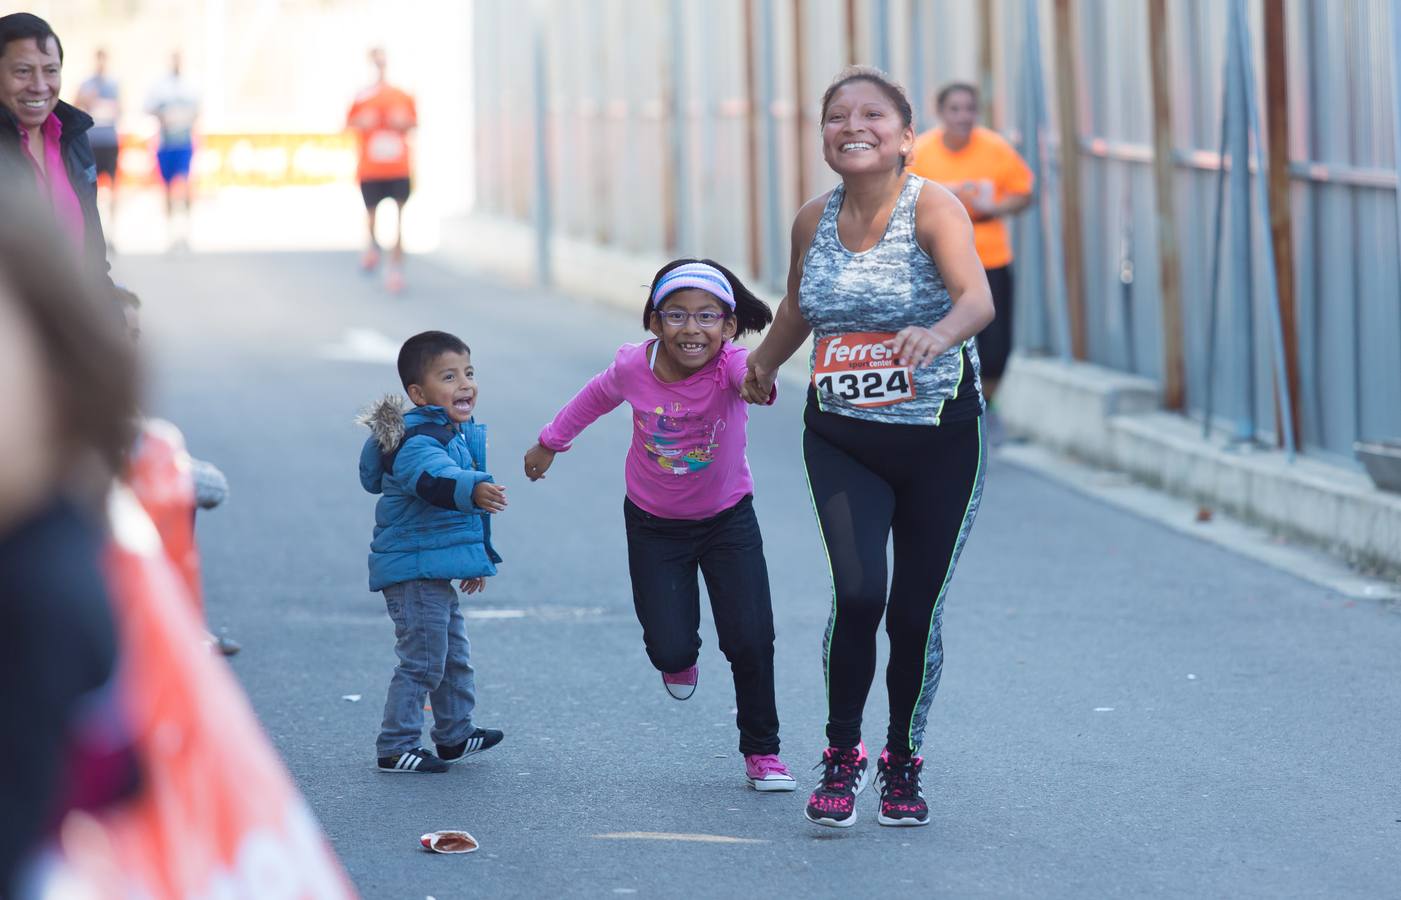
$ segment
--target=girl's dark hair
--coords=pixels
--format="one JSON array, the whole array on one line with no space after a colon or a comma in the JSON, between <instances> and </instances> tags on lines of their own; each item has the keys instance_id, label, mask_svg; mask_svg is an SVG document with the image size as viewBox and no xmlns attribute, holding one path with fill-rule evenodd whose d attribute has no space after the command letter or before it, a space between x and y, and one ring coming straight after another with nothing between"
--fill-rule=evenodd
<instances>
[{"instance_id":1,"label":"girl's dark hair","mask_svg":"<svg viewBox=\"0 0 1401 900\"><path fill-rule=\"evenodd\" d=\"M823 95L821 107L820 122L825 124L829 107L835 95L842 87L857 81L866 81L876 86L886 97L897 110L905 127L913 127L913 109L904 88L879 69L867 66L849 66L838 73ZM900 159L901 169L905 166L906 160L903 154Z\"/></svg>"},{"instance_id":2,"label":"girl's dark hair","mask_svg":"<svg viewBox=\"0 0 1401 900\"><path fill-rule=\"evenodd\" d=\"M979 104L979 92L976 86L970 83L954 81L945 85L936 93L936 109L942 109L945 103L955 92L968 92L973 99L975 106Z\"/></svg>"},{"instance_id":3,"label":"girl's dark hair","mask_svg":"<svg viewBox=\"0 0 1401 900\"><path fill-rule=\"evenodd\" d=\"M52 213L27 194L0 191L0 281L21 315L30 324L45 363L53 408L60 411L57 420L60 458L75 460L95 451L113 473L119 471L134 439L139 397L137 354L126 332L121 309L110 285L99 283L92 272L73 257L70 244L52 220Z\"/></svg>"},{"instance_id":4,"label":"girl's dark hair","mask_svg":"<svg viewBox=\"0 0 1401 900\"><path fill-rule=\"evenodd\" d=\"M643 316L643 327L650 331L654 312L652 298L659 282L667 273L685 264L700 263L716 268L728 281L737 303L733 312L737 325L736 336L761 331L773 321L773 315L769 306L752 293L737 276L724 266L710 259L681 258L671 261L658 270L651 283Z\"/></svg>"}]
</instances>

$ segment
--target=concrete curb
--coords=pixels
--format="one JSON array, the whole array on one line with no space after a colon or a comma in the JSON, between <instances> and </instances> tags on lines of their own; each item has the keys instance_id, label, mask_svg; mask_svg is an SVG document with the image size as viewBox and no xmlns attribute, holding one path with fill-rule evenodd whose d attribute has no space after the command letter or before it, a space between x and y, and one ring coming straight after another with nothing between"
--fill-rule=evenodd
<instances>
[{"instance_id":1,"label":"concrete curb","mask_svg":"<svg viewBox=\"0 0 1401 900\"><path fill-rule=\"evenodd\" d=\"M1355 564L1395 574L1401 573L1401 496L1377 490L1363 474L1303 457L1289 464L1282 453L1268 448L1237 448L1218 438L1203 440L1198 424L1180 416L1159 411L1156 382L1083 363L1014 356L999 394L999 409L1008 430L1088 462L1127 473L1151 487L1221 509L1243 520L1339 554Z\"/></svg>"}]
</instances>

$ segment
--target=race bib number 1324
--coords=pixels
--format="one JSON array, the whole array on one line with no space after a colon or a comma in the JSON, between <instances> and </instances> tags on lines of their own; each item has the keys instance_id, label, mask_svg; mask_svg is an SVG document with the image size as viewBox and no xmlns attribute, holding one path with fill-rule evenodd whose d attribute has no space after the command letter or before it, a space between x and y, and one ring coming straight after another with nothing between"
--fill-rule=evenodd
<instances>
[{"instance_id":1,"label":"race bib number 1324","mask_svg":"<svg viewBox=\"0 0 1401 900\"><path fill-rule=\"evenodd\" d=\"M894 337L894 333L851 333L826 337L816 345L813 379L815 387L858 407L880 407L907 401L914 398L915 392L911 367L898 365L892 349L884 342Z\"/></svg>"}]
</instances>

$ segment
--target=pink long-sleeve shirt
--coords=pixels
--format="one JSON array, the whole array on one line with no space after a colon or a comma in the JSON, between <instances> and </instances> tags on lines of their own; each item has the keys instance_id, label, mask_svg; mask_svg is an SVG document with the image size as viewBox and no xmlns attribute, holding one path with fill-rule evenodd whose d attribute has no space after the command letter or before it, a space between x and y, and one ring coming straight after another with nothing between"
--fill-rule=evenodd
<instances>
[{"instance_id":1,"label":"pink long-sleeve shirt","mask_svg":"<svg viewBox=\"0 0 1401 900\"><path fill-rule=\"evenodd\" d=\"M727 342L707 365L683 381L667 383L655 377L650 358L655 341L621 346L608 369L591 379L540 433L539 443L550 450L565 451L587 426L625 401L633 408L633 437L624 468L627 496L643 510L663 518L694 520L707 518L730 508L755 489L746 456L747 406L739 394L746 372L747 350Z\"/></svg>"}]
</instances>

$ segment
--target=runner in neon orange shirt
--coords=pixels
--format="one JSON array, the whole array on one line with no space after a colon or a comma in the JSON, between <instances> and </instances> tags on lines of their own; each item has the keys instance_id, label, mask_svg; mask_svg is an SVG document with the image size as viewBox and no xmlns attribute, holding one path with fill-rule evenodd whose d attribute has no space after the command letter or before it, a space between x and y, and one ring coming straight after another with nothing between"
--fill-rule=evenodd
<instances>
[{"instance_id":1,"label":"runner in neon orange shirt","mask_svg":"<svg viewBox=\"0 0 1401 900\"><path fill-rule=\"evenodd\" d=\"M962 201L973 222L975 248L987 274L996 312L995 320L977 336L983 389L987 401L992 402L1011 350L1013 301L1012 252L1006 220L1032 203L1033 176L1026 164L1006 140L992 130L977 125L979 98L975 86L957 81L942 88L936 96L936 109L943 126L923 133L916 140L907 169L915 174L945 185Z\"/></svg>"},{"instance_id":2,"label":"runner in neon orange shirt","mask_svg":"<svg viewBox=\"0 0 1401 900\"><path fill-rule=\"evenodd\" d=\"M396 238L385 277L386 288L395 294L403 289L403 211L411 190L411 159L408 135L417 125L416 104L409 94L388 84L386 77L387 60L383 48L371 49L370 58L377 71L376 82L357 96L347 116L347 127L355 132L359 138L360 152L357 175L368 216L369 244L360 264L366 272L373 271L379 264L380 250L375 235L376 208L384 199L392 199L397 207Z\"/></svg>"}]
</instances>

